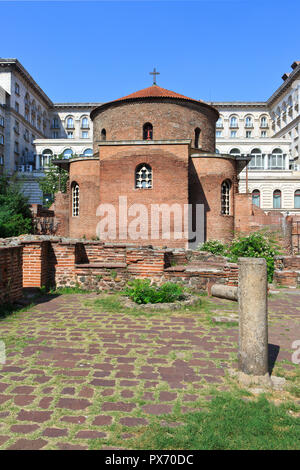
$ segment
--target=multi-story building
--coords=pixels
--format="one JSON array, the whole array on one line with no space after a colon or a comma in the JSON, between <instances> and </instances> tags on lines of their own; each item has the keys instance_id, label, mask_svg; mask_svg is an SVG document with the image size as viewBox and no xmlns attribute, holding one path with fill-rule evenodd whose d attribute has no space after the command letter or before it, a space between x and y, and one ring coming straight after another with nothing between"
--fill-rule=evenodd
<instances>
[{"instance_id":1,"label":"multi-story building","mask_svg":"<svg viewBox=\"0 0 300 470\"><path fill-rule=\"evenodd\" d=\"M240 192L251 192L253 203L268 211L280 209L289 212L300 212L300 173L299 148L300 116L299 112L300 94L300 62L293 62L291 73L282 75L284 82L266 102L218 102L212 103L219 111L220 117L216 125L216 148L219 153L245 154L252 157L250 162L246 169L241 172L239 184Z\"/></svg>"},{"instance_id":2,"label":"multi-story building","mask_svg":"<svg viewBox=\"0 0 300 470\"><path fill-rule=\"evenodd\" d=\"M291 74L283 74L283 83L266 102L216 102L210 103L219 110L220 117L216 125L216 151L222 154L233 154L250 155L252 158L247 168L240 173L239 192L252 192L253 203L268 211L279 210L293 212L300 212L300 176L299 145L300 119L299 109L300 95L300 62L293 62ZM90 111L102 103L53 103L19 62L15 59L0 59L0 172L3 167L7 173L16 172L31 203L42 203L42 194L38 185L38 178L42 177L52 157L58 155L63 155L65 159L75 155L92 156L93 124L90 118Z\"/></svg>"},{"instance_id":3,"label":"multi-story building","mask_svg":"<svg viewBox=\"0 0 300 470\"><path fill-rule=\"evenodd\" d=\"M89 156L93 154L92 146L93 136L93 124L90 118L90 113L93 108L99 105L99 103L56 103L50 111L50 133L51 139L35 139L36 159L36 169L42 169L47 166L52 157L58 155L62 155L67 158L73 155L80 155Z\"/></svg>"},{"instance_id":4,"label":"multi-story building","mask_svg":"<svg viewBox=\"0 0 300 470\"><path fill-rule=\"evenodd\" d=\"M23 186L23 191L28 197L30 203L42 203L43 196L38 184L38 179L44 176L44 169L49 163L52 156L62 154L66 157L76 154L90 155L92 151L92 123L89 117L90 111L100 103L60 103L54 104L38 85L17 59L0 59L0 170L10 174L15 173Z\"/></svg>"}]
</instances>

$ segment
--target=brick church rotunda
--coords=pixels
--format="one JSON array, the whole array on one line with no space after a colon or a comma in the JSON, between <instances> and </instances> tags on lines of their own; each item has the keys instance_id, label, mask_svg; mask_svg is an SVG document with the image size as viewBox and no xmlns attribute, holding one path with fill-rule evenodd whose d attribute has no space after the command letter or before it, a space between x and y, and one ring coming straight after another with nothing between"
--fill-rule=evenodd
<instances>
[{"instance_id":1,"label":"brick church rotunda","mask_svg":"<svg viewBox=\"0 0 300 470\"><path fill-rule=\"evenodd\" d=\"M219 154L215 152L215 129L219 114L217 110L208 104L154 85L124 97L101 105L92 110L90 116L93 122L93 156L71 158L67 160L55 160L56 164L69 171L69 190L67 195L57 195L54 208L56 216L61 222L66 236L91 238L97 236L102 240L134 243L141 245L152 244L156 246L191 247L206 239L228 240L232 238L235 226L235 201L238 190L238 175L250 159L239 155ZM114 208L116 224L102 223L107 205ZM189 212L189 234L196 232L196 237L180 231L180 222L184 229L184 216L188 206L193 209ZM169 227L159 218L153 222L154 208L160 214L171 214ZM136 224L135 236L130 235L131 224ZM173 210L177 211L177 222L173 216Z\"/></svg>"}]
</instances>

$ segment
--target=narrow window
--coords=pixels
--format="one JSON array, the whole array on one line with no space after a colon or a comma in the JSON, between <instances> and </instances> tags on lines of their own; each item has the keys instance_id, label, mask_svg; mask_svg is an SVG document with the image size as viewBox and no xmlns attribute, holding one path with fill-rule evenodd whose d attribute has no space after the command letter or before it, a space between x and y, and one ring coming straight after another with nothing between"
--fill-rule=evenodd
<instances>
[{"instance_id":1,"label":"narrow window","mask_svg":"<svg viewBox=\"0 0 300 470\"><path fill-rule=\"evenodd\" d=\"M83 117L82 120L82 128L87 128L85 129L89 128L88 118L87 117Z\"/></svg>"},{"instance_id":2,"label":"narrow window","mask_svg":"<svg viewBox=\"0 0 300 470\"><path fill-rule=\"evenodd\" d=\"M69 129L73 129L74 127L74 122L72 117L69 117L67 120L67 128Z\"/></svg>"},{"instance_id":3,"label":"narrow window","mask_svg":"<svg viewBox=\"0 0 300 470\"><path fill-rule=\"evenodd\" d=\"M106 130L104 127L101 132L101 140L104 141L106 140Z\"/></svg>"},{"instance_id":4,"label":"narrow window","mask_svg":"<svg viewBox=\"0 0 300 470\"><path fill-rule=\"evenodd\" d=\"M152 124L148 122L149 123L145 123L143 127L143 140L152 140L153 138L153 128Z\"/></svg>"},{"instance_id":5,"label":"narrow window","mask_svg":"<svg viewBox=\"0 0 300 470\"><path fill-rule=\"evenodd\" d=\"M267 127L267 120L266 116L262 116L264 117L261 117L261 122L260 126L264 128L265 127Z\"/></svg>"},{"instance_id":6,"label":"narrow window","mask_svg":"<svg viewBox=\"0 0 300 470\"><path fill-rule=\"evenodd\" d=\"M201 133L200 128L197 127L194 132L195 132L195 148L199 148L199 143L200 133L200 131Z\"/></svg>"},{"instance_id":7,"label":"narrow window","mask_svg":"<svg viewBox=\"0 0 300 470\"><path fill-rule=\"evenodd\" d=\"M228 180L226 180L222 183L221 188L221 214L224 215L229 215L230 213L230 194L231 182Z\"/></svg>"},{"instance_id":8,"label":"narrow window","mask_svg":"<svg viewBox=\"0 0 300 470\"><path fill-rule=\"evenodd\" d=\"M254 190L252 193L252 204L258 206L256 207L260 207L260 191L258 190Z\"/></svg>"},{"instance_id":9,"label":"narrow window","mask_svg":"<svg viewBox=\"0 0 300 470\"><path fill-rule=\"evenodd\" d=\"M231 128L235 128L238 127L237 117L233 116L230 119L230 126Z\"/></svg>"},{"instance_id":10,"label":"narrow window","mask_svg":"<svg viewBox=\"0 0 300 470\"><path fill-rule=\"evenodd\" d=\"M281 191L279 190L275 190L273 193L273 208L276 209L280 209L281 207Z\"/></svg>"},{"instance_id":11,"label":"narrow window","mask_svg":"<svg viewBox=\"0 0 300 470\"><path fill-rule=\"evenodd\" d=\"M296 190L294 196L294 208L300 209L300 190Z\"/></svg>"},{"instance_id":12,"label":"narrow window","mask_svg":"<svg viewBox=\"0 0 300 470\"><path fill-rule=\"evenodd\" d=\"M247 116L245 120L245 126L248 127L253 127L252 120L253 119L249 116Z\"/></svg>"},{"instance_id":13,"label":"narrow window","mask_svg":"<svg viewBox=\"0 0 300 470\"><path fill-rule=\"evenodd\" d=\"M72 188L72 216L74 217L79 216L79 186L77 183L73 183Z\"/></svg>"},{"instance_id":14,"label":"narrow window","mask_svg":"<svg viewBox=\"0 0 300 470\"><path fill-rule=\"evenodd\" d=\"M139 165L136 169L135 176L135 188L138 189L151 189L152 187L152 170L150 165L144 163Z\"/></svg>"}]
</instances>

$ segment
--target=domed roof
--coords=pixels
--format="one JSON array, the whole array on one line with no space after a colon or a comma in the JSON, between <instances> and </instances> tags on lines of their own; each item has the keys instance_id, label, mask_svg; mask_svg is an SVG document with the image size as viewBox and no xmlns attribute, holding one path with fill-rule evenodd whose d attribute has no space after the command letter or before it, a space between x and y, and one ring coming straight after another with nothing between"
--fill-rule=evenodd
<instances>
[{"instance_id":1,"label":"domed roof","mask_svg":"<svg viewBox=\"0 0 300 470\"><path fill-rule=\"evenodd\" d=\"M158 97L175 98L180 99L199 102L193 99L164 88L160 87L156 85L151 86L135 92L131 94L118 99L113 101L120 101L130 99ZM199 101L200 102L204 103L202 102L204 101Z\"/></svg>"},{"instance_id":2,"label":"domed roof","mask_svg":"<svg viewBox=\"0 0 300 470\"><path fill-rule=\"evenodd\" d=\"M104 104L92 110L90 116L92 120L100 111L105 109L110 106L116 105L121 102L126 101L130 102L135 100L139 101L145 99L160 99L164 98L177 100L180 101L185 101L207 107L214 111L218 116L219 114L217 110L212 106L201 100L196 100L158 86L156 85L151 86L135 92L129 95L125 96Z\"/></svg>"}]
</instances>

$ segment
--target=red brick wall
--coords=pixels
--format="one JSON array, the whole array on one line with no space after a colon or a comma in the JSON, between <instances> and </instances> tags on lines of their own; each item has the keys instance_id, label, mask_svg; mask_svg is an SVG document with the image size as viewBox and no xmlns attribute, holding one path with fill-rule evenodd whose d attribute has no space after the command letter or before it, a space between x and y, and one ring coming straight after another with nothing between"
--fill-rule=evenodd
<instances>
[{"instance_id":1,"label":"red brick wall","mask_svg":"<svg viewBox=\"0 0 300 470\"><path fill-rule=\"evenodd\" d=\"M236 194L235 199L235 233L246 235L252 232L263 230L273 233L282 251L287 254L292 254L292 226L294 227L296 223L293 223L294 217L290 216L286 217L279 211L266 212L252 204L252 199L251 194Z\"/></svg>"},{"instance_id":2,"label":"red brick wall","mask_svg":"<svg viewBox=\"0 0 300 470\"><path fill-rule=\"evenodd\" d=\"M79 285L86 289L121 289L129 279L139 278L149 278L159 283L169 280L177 281L195 288L208 289L211 284L217 282L232 285L237 285L237 265L230 263L218 257L211 257L205 261L194 259L190 252L188 256L183 252L178 256L172 257L172 253L168 250L115 245L105 245L95 242L79 243L75 241L71 242L42 241L28 244L24 241L24 287L40 287L44 285L54 285L58 287ZM172 263L185 261L184 265L170 267L171 259Z\"/></svg>"},{"instance_id":3,"label":"red brick wall","mask_svg":"<svg viewBox=\"0 0 300 470\"><path fill-rule=\"evenodd\" d=\"M205 239L216 239L227 242L232 239L234 228L234 203L237 190L236 165L235 160L218 157L209 158L207 157L201 157L199 158L192 158L189 171L190 175L190 186L189 190L190 198L190 203L195 204L203 204L204 206L206 220L205 225ZM230 215L221 215L221 188L222 182L227 179L231 181L230 198Z\"/></svg>"},{"instance_id":4,"label":"red brick wall","mask_svg":"<svg viewBox=\"0 0 300 470\"><path fill-rule=\"evenodd\" d=\"M55 285L59 287L67 285L68 286L75 286L76 284L75 266L76 260L76 251L77 247L75 242L57 243L57 242L51 244L52 251L50 261L51 259L51 265L49 270L53 271L52 272L52 281L55 280Z\"/></svg>"},{"instance_id":5,"label":"red brick wall","mask_svg":"<svg viewBox=\"0 0 300 470\"><path fill-rule=\"evenodd\" d=\"M139 245L147 245L175 247L184 247L186 243L186 238L175 239L173 235L173 218L171 218L171 240L163 236L161 223L158 238L151 238L151 204L159 204L166 203L170 205L175 204L179 205L182 211L182 229L183 227L183 205L188 203L188 161L189 149L187 144L177 145L149 145L136 146L106 146L100 147L100 198L101 204L112 204L116 209L118 242L135 243ZM119 228L121 232L125 226L121 223L119 226L119 196L126 196L128 209L133 204L142 204L147 208L148 220L148 235L147 239L140 238L136 240L119 236ZM135 189L135 168L141 163L146 163L151 166L153 175L153 189ZM128 227L136 216L128 216ZM98 233L100 238L103 239L103 233Z\"/></svg>"},{"instance_id":6,"label":"red brick wall","mask_svg":"<svg viewBox=\"0 0 300 470\"><path fill-rule=\"evenodd\" d=\"M69 236L76 238L82 237L91 238L96 237L96 230L97 222L96 211L100 201L100 195L99 191L100 183L100 178L99 159L95 160L90 160L86 161L82 160L71 163L70 168L70 174L69 181L70 187L69 210ZM79 216L72 217L72 185L75 181L79 185L80 197Z\"/></svg>"},{"instance_id":7,"label":"red brick wall","mask_svg":"<svg viewBox=\"0 0 300 470\"><path fill-rule=\"evenodd\" d=\"M48 242L44 241L34 241L32 242L23 242L23 287L41 287L47 284L48 274L48 260L47 256L48 250Z\"/></svg>"},{"instance_id":8,"label":"red brick wall","mask_svg":"<svg viewBox=\"0 0 300 470\"><path fill-rule=\"evenodd\" d=\"M143 125L149 121L153 126L153 140L188 139L192 139L194 147L194 134L195 128L199 127L201 130L199 146L204 151L214 152L215 148L215 123L217 119L217 113L213 110L204 105L198 105L186 102L180 103L165 99L161 101L125 103L120 102L116 105L102 111L93 119L94 153L98 152L98 143L101 139L101 132L104 127L106 130L106 140L110 141L131 140L143 140Z\"/></svg>"},{"instance_id":9,"label":"red brick wall","mask_svg":"<svg viewBox=\"0 0 300 470\"><path fill-rule=\"evenodd\" d=\"M51 208L53 208L55 215L55 224L58 224L58 226L56 234L62 236L69 237L69 222L70 200L69 193L64 193L58 192L55 196L55 201Z\"/></svg>"},{"instance_id":10,"label":"red brick wall","mask_svg":"<svg viewBox=\"0 0 300 470\"><path fill-rule=\"evenodd\" d=\"M0 304L8 302L14 302L22 297L22 248L20 245L15 247L0 247Z\"/></svg>"}]
</instances>

